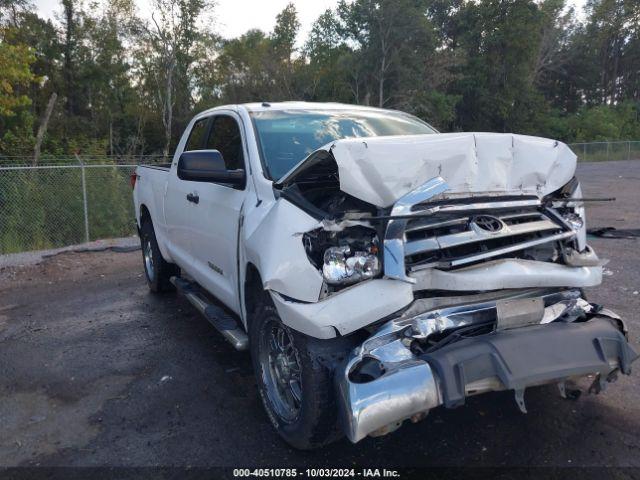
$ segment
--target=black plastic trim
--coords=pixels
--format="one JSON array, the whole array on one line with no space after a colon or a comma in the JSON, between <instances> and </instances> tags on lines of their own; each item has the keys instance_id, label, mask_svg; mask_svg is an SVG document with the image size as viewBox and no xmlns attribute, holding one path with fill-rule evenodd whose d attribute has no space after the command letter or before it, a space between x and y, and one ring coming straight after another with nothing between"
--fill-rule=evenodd
<instances>
[{"instance_id":1,"label":"black plastic trim","mask_svg":"<svg viewBox=\"0 0 640 480\"><path fill-rule=\"evenodd\" d=\"M599 373L605 377L612 371L609 361L616 361L622 373L630 374L630 364L639 357L618 329L609 319L595 318L587 322L577 323L565 323L561 322L522 328L468 338L446 346L432 353L421 355L421 359L428 362L440 378L444 405L450 409L464 404L467 384L497 376L506 389L521 390L529 386L574 376Z\"/></svg>"}]
</instances>

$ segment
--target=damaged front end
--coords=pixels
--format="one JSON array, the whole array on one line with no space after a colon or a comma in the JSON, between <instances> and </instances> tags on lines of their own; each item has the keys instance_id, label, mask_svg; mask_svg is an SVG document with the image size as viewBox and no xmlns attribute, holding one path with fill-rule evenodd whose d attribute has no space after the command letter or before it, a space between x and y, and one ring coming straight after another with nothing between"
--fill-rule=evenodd
<instances>
[{"instance_id":1,"label":"damaged front end","mask_svg":"<svg viewBox=\"0 0 640 480\"><path fill-rule=\"evenodd\" d=\"M316 152L274 185L278 196L316 219L315 226L300 233L308 261L321 276L322 283L317 300L323 301L335 294L355 287L367 280L396 280L409 285L413 297L419 298L435 291L470 292L537 287L588 287L598 285L602 278L602 263L587 243L581 189L575 177L575 155L559 143L508 135L467 134L419 137L408 140L375 138L364 141L340 140L328 149ZM349 330L349 319L338 318L333 326L343 335L365 326L358 322ZM394 147L398 149L397 159L380 158ZM423 150L434 152L425 160ZM415 170L411 176L402 169ZM370 324L381 318L372 318Z\"/></svg>"},{"instance_id":2,"label":"damaged front end","mask_svg":"<svg viewBox=\"0 0 640 480\"><path fill-rule=\"evenodd\" d=\"M340 412L346 435L354 443L369 435L376 436L388 433L399 427L404 420L419 421L432 409L441 405L452 408L462 405L466 397L490 391L513 390L518 407L525 413L524 392L527 387L557 382L562 395L566 379L593 374L597 375L593 388L599 391L620 372L630 374L630 364L638 357L626 340L624 324L616 315L583 300L579 290L530 290L492 298L486 295L477 295L450 306L434 308L413 316L405 314L388 322L354 351L345 366L336 373Z\"/></svg>"},{"instance_id":3,"label":"damaged front end","mask_svg":"<svg viewBox=\"0 0 640 480\"><path fill-rule=\"evenodd\" d=\"M340 410L347 436L355 443L368 435L388 434L407 419L418 421L437 405L452 408L463 404L467 396L498 390L513 390L518 407L525 413L524 390L530 386L557 383L563 395L565 380L595 374L594 390L598 391L619 372L630 374L630 365L638 356L627 343L624 322L612 312L586 301L581 289L601 284L603 263L586 243L585 214L580 186L574 176L576 156L564 145L553 141L513 135L459 134L438 136L338 141L328 149L317 152L274 185L278 195L318 220L313 227L300 233L307 258L323 281L317 302L301 303L274 293L274 302L284 322L302 326L307 318L333 328L338 336L364 330L371 336L352 352L347 363L335 371Z\"/></svg>"}]
</instances>

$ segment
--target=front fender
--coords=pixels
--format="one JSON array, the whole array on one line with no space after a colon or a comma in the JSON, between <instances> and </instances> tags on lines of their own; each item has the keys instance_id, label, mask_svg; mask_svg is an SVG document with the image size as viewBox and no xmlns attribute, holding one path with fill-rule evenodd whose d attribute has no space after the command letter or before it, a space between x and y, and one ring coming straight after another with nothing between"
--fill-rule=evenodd
<instances>
[{"instance_id":1,"label":"front fender","mask_svg":"<svg viewBox=\"0 0 640 480\"><path fill-rule=\"evenodd\" d=\"M257 226L251 230L247 229L245 245L246 262L254 264L260 273L264 289L276 292L303 302L318 302L323 284L322 276L310 262L305 251L302 240L303 233L317 227L318 221L284 199L281 199L266 207L268 211L262 218Z\"/></svg>"}]
</instances>

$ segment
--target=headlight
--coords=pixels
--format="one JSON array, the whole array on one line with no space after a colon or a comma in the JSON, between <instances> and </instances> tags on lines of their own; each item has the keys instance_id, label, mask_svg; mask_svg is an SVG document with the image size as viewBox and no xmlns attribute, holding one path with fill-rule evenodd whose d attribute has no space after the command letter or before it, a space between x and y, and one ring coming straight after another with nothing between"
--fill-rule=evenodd
<instances>
[{"instance_id":1,"label":"headlight","mask_svg":"<svg viewBox=\"0 0 640 480\"><path fill-rule=\"evenodd\" d=\"M380 272L380 263L378 257L373 253L358 251L353 252L349 246L330 247L324 252L322 273L325 281L331 285L346 285L356 283L360 281L376 277Z\"/></svg>"},{"instance_id":2,"label":"headlight","mask_svg":"<svg viewBox=\"0 0 640 480\"><path fill-rule=\"evenodd\" d=\"M578 231L582 229L584 225L584 221L582 217L577 213L571 212L567 212L562 215L567 224L570 225L573 230Z\"/></svg>"},{"instance_id":3,"label":"headlight","mask_svg":"<svg viewBox=\"0 0 640 480\"><path fill-rule=\"evenodd\" d=\"M568 226L576 232L577 250L583 252L587 245L585 219L585 211L583 203L577 200L573 203L570 199L579 199L583 196L580 184L575 176L565 185L560 189L547 196L550 201L549 206L555 210L561 216Z\"/></svg>"}]
</instances>

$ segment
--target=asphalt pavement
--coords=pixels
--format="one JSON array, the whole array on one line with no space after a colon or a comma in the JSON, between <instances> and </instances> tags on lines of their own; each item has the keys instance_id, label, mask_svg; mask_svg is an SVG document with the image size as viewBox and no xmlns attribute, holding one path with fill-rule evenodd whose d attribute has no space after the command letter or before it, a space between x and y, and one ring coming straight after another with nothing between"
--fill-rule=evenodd
<instances>
[{"instance_id":1,"label":"asphalt pavement","mask_svg":"<svg viewBox=\"0 0 640 480\"><path fill-rule=\"evenodd\" d=\"M149 294L143 276L140 252L104 252L64 253L42 259L39 263L0 267L0 466L172 466L176 467L303 466L328 467L379 466L640 466L640 362L635 367L633 377L622 377L599 396L583 394L578 400L562 400L553 385L526 390L527 416L520 413L510 391L474 397L457 410L437 409L419 424L408 424L388 437L368 438L354 445L344 440L320 450L305 453L291 449L275 434L260 403L248 354L236 352L187 302L173 294L158 296ZM579 164L579 174L586 197L617 196L616 203L593 203L587 212L589 227L640 228L640 161ZM608 258L603 285L587 291L589 299L608 306L627 320L633 345L640 345L640 239L590 239L600 257Z\"/></svg>"}]
</instances>

